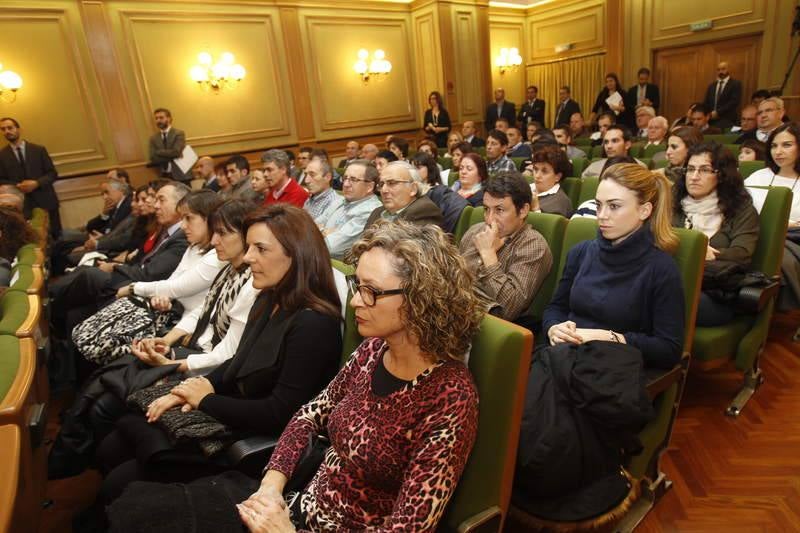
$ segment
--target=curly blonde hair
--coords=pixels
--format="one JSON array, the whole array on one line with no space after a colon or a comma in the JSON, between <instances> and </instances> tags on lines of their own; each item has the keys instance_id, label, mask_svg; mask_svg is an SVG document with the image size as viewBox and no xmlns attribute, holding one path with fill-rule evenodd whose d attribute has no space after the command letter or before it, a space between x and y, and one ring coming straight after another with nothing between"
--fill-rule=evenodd
<instances>
[{"instance_id":1,"label":"curly blonde hair","mask_svg":"<svg viewBox=\"0 0 800 533\"><path fill-rule=\"evenodd\" d=\"M439 227L431 225L419 226L400 220L393 222L379 220L367 230L351 249L348 262L355 264L363 253L375 248L381 248L393 256L395 273L402 279L401 287L404 291L404 301L401 311L401 318L411 335L418 340L421 351L434 357L443 357L463 361L473 336L477 332L484 312L473 292L473 278L458 250Z\"/></svg>"}]
</instances>

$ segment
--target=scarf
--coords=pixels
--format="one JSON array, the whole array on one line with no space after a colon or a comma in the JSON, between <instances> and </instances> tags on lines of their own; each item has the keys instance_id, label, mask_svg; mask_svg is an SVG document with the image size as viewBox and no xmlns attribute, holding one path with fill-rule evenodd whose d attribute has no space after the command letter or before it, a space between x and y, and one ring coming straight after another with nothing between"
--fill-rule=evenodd
<instances>
[{"instance_id":1,"label":"scarf","mask_svg":"<svg viewBox=\"0 0 800 533\"><path fill-rule=\"evenodd\" d=\"M688 195L681 200L682 209L685 215L685 227L689 229L694 229L699 231L706 235L709 239L718 232L722 224L724 218L719 206L717 192L715 190L704 198L697 200Z\"/></svg>"},{"instance_id":2,"label":"scarf","mask_svg":"<svg viewBox=\"0 0 800 533\"><path fill-rule=\"evenodd\" d=\"M198 323L186 346L194 347L209 325L214 329L211 342L212 346L216 346L225 335L230 324L229 312L241 289L251 277L251 272L248 266L239 272L228 263L218 274L206 295Z\"/></svg>"}]
</instances>

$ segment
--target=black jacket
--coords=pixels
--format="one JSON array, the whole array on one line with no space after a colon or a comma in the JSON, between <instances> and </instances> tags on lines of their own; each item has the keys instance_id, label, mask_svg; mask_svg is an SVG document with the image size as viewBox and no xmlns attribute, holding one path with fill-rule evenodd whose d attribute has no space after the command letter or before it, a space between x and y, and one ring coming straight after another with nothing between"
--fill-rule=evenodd
<instances>
[{"instance_id":1,"label":"black jacket","mask_svg":"<svg viewBox=\"0 0 800 533\"><path fill-rule=\"evenodd\" d=\"M115 207L113 211L105 218L101 215L95 217L86 224L86 232L97 231L104 234L109 233L131 214L131 204L132 196L128 195L123 200L119 207Z\"/></svg>"},{"instance_id":2,"label":"black jacket","mask_svg":"<svg viewBox=\"0 0 800 533\"><path fill-rule=\"evenodd\" d=\"M570 98L565 102L560 102L556 108L556 114L551 128L555 128L561 124L569 125L571 117L574 113L580 113L581 111L580 105L575 101Z\"/></svg>"},{"instance_id":3,"label":"black jacket","mask_svg":"<svg viewBox=\"0 0 800 533\"><path fill-rule=\"evenodd\" d=\"M716 108L718 120L731 125L737 123L738 118L737 113L741 103L742 93L742 85L741 81L730 78L719 95ZM716 80L708 86L705 96L704 103L708 110L715 110L714 103L716 92L717 84L719 80Z\"/></svg>"},{"instance_id":4,"label":"black jacket","mask_svg":"<svg viewBox=\"0 0 800 533\"><path fill-rule=\"evenodd\" d=\"M531 105L531 103L527 101L522 105L517 118L521 128L525 128L528 123L532 121L538 121L543 127L545 123L546 104L544 100L536 98Z\"/></svg>"},{"instance_id":5,"label":"black jacket","mask_svg":"<svg viewBox=\"0 0 800 533\"><path fill-rule=\"evenodd\" d=\"M26 179L33 179L39 183L39 187L30 193L25 194L25 210L26 216L30 216L30 212L33 208L37 207L50 211L58 209L59 202L53 186L54 181L58 178L57 172L45 147L26 141L24 151L25 168L22 167L10 145L5 146L0 152L0 184L11 184L15 185Z\"/></svg>"},{"instance_id":6,"label":"black jacket","mask_svg":"<svg viewBox=\"0 0 800 533\"><path fill-rule=\"evenodd\" d=\"M658 114L660 103L660 94L658 86L648 82L645 89L645 98L650 100L652 102L652 106ZM626 97L626 107L635 111L638 97L638 83L628 89Z\"/></svg>"},{"instance_id":7,"label":"black jacket","mask_svg":"<svg viewBox=\"0 0 800 533\"><path fill-rule=\"evenodd\" d=\"M439 185L430 189L427 195L430 200L440 208L444 221L442 226L445 231L449 233L453 233L463 210L468 205L468 201L445 185Z\"/></svg>"},{"instance_id":8,"label":"black jacket","mask_svg":"<svg viewBox=\"0 0 800 533\"><path fill-rule=\"evenodd\" d=\"M155 281L165 279L170 276L179 263L188 247L188 242L183 231L179 229L164 241L156 251L150 255L141 254L130 264L116 265L114 271L111 282L112 287L117 288L131 282L144 281Z\"/></svg>"},{"instance_id":9,"label":"black jacket","mask_svg":"<svg viewBox=\"0 0 800 533\"><path fill-rule=\"evenodd\" d=\"M498 114L497 104L493 102L486 107L485 121L484 125L487 132L495 128L495 123L498 118L505 118L508 122L510 127L514 127L516 122L516 107L514 103L506 100L503 104L502 113L499 117Z\"/></svg>"}]
</instances>

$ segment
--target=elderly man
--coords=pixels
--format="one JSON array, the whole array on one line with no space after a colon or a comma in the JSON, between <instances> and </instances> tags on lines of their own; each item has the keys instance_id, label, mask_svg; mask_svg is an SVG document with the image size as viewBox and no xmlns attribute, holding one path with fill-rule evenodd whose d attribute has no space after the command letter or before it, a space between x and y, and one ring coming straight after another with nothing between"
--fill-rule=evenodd
<instances>
[{"instance_id":1,"label":"elderly man","mask_svg":"<svg viewBox=\"0 0 800 533\"><path fill-rule=\"evenodd\" d=\"M528 158L532 157L531 145L523 143L522 133L516 128L508 128L506 135L508 139L509 147L507 151L508 157L524 158Z\"/></svg>"},{"instance_id":2,"label":"elderly man","mask_svg":"<svg viewBox=\"0 0 800 533\"><path fill-rule=\"evenodd\" d=\"M753 136L757 127L757 104L748 104L741 109L739 125L731 128L730 133L739 133L740 137L735 142L736 144L740 144L749 138L754 138ZM750 134L746 137L743 137L747 134Z\"/></svg>"},{"instance_id":3,"label":"elderly man","mask_svg":"<svg viewBox=\"0 0 800 533\"><path fill-rule=\"evenodd\" d=\"M362 159L351 162L345 169L342 189L344 200L329 217L323 231L326 244L332 257L341 260L352 245L362 234L370 214L381 206L381 202L374 193L379 174L377 168L368 160Z\"/></svg>"},{"instance_id":4,"label":"elderly man","mask_svg":"<svg viewBox=\"0 0 800 533\"><path fill-rule=\"evenodd\" d=\"M629 129L622 125L612 125L607 130L603 138L603 146L605 151L606 157L590 164L582 173L582 177L599 177L608 158L628 156L632 143L632 137ZM646 168L647 166L641 161L635 158L635 162Z\"/></svg>"},{"instance_id":5,"label":"elderly man","mask_svg":"<svg viewBox=\"0 0 800 533\"><path fill-rule=\"evenodd\" d=\"M329 163L319 158L313 158L306 168L306 183L310 194L303 207L311 216L317 225L324 227L333 213L344 202L343 197L336 193L332 187L333 176L332 169Z\"/></svg>"},{"instance_id":6,"label":"elderly man","mask_svg":"<svg viewBox=\"0 0 800 533\"><path fill-rule=\"evenodd\" d=\"M645 148L652 146L663 146L663 149L666 150L666 141L669 124L667 118L662 116L658 116L653 118L648 122L646 134L647 141Z\"/></svg>"},{"instance_id":7,"label":"elderly man","mask_svg":"<svg viewBox=\"0 0 800 533\"><path fill-rule=\"evenodd\" d=\"M402 219L419 225L434 224L442 227L444 222L442 213L439 207L421 193L420 187L422 183L422 179L416 167L404 161L395 161L387 165L381 173L378 188L381 196L382 206L375 209L370 215L365 227L369 226L379 219L395 220Z\"/></svg>"},{"instance_id":8,"label":"elderly man","mask_svg":"<svg viewBox=\"0 0 800 533\"><path fill-rule=\"evenodd\" d=\"M650 122L656 115L654 108L650 106L640 106L636 108L635 117L637 130L636 137L643 138L647 138L648 134L648 126Z\"/></svg>"},{"instance_id":9,"label":"elderly man","mask_svg":"<svg viewBox=\"0 0 800 533\"><path fill-rule=\"evenodd\" d=\"M264 176L268 186L263 202L264 206L276 203L288 203L297 207L302 208L308 198L308 193L295 181L289 177L289 159L284 150L272 149L265 152L261 157L263 168Z\"/></svg>"},{"instance_id":10,"label":"elderly man","mask_svg":"<svg viewBox=\"0 0 800 533\"><path fill-rule=\"evenodd\" d=\"M340 161L338 167L340 168L344 168L351 162L358 158L359 152L360 147L358 141L352 140L346 143L345 151L346 157Z\"/></svg>"},{"instance_id":11,"label":"elderly man","mask_svg":"<svg viewBox=\"0 0 800 533\"><path fill-rule=\"evenodd\" d=\"M765 143L771 132L783 123L783 119L785 112L784 103L782 99L777 97L770 97L763 100L758 104L756 116L757 118L757 128L742 134L735 142L740 145L744 140L754 139Z\"/></svg>"},{"instance_id":12,"label":"elderly man","mask_svg":"<svg viewBox=\"0 0 800 533\"><path fill-rule=\"evenodd\" d=\"M517 170L513 161L506 156L509 143L508 136L504 132L497 130L491 130L487 136L486 153L487 170L490 176L503 171L510 171Z\"/></svg>"},{"instance_id":13,"label":"elderly man","mask_svg":"<svg viewBox=\"0 0 800 533\"><path fill-rule=\"evenodd\" d=\"M485 143L484 139L479 138L476 133L477 133L476 127L474 121L467 120L463 123L461 132L463 137L464 141L469 143L473 148L484 147Z\"/></svg>"},{"instance_id":14,"label":"elderly man","mask_svg":"<svg viewBox=\"0 0 800 533\"><path fill-rule=\"evenodd\" d=\"M377 145L369 143L364 145L361 149L360 154L361 159L365 159L369 161L374 161L379 151Z\"/></svg>"},{"instance_id":15,"label":"elderly man","mask_svg":"<svg viewBox=\"0 0 800 533\"><path fill-rule=\"evenodd\" d=\"M732 126L736 119L736 114L741 102L742 94L742 85L741 81L731 78L727 62L721 61L717 68L717 80L709 84L705 95L704 104L713 126L720 128L727 128Z\"/></svg>"},{"instance_id":16,"label":"elderly man","mask_svg":"<svg viewBox=\"0 0 800 533\"><path fill-rule=\"evenodd\" d=\"M559 124L552 130L555 138L559 145L566 153L568 159L573 160L577 158L586 158L586 153L582 150L572 145L572 139L569 125L565 124Z\"/></svg>"},{"instance_id":17,"label":"elderly man","mask_svg":"<svg viewBox=\"0 0 800 533\"><path fill-rule=\"evenodd\" d=\"M525 221L533 200L531 189L525 179L517 172L501 172L485 184L483 201L485 222L473 226L466 232L459 245L460 251L475 279L475 292L488 311L507 320L517 321L529 328L533 320L522 316L528 309L536 293L552 267L553 259L546 240Z\"/></svg>"},{"instance_id":18,"label":"elderly man","mask_svg":"<svg viewBox=\"0 0 800 533\"><path fill-rule=\"evenodd\" d=\"M585 137L590 137L591 133L586 126L584 118L581 112L575 112L570 116L569 123L571 135L572 139L575 139Z\"/></svg>"},{"instance_id":19,"label":"elderly man","mask_svg":"<svg viewBox=\"0 0 800 533\"><path fill-rule=\"evenodd\" d=\"M194 167L194 178L203 181L202 188L210 190L218 193L221 187L215 172L215 166L213 158L208 156L204 156L199 158Z\"/></svg>"}]
</instances>

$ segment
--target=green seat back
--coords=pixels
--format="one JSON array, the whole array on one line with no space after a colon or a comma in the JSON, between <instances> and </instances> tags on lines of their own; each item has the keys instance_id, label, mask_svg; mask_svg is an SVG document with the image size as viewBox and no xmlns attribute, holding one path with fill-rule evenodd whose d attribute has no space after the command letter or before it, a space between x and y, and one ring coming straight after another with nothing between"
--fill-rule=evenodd
<instances>
[{"instance_id":1,"label":"green seat back","mask_svg":"<svg viewBox=\"0 0 800 533\"><path fill-rule=\"evenodd\" d=\"M591 138L587 136L584 137L572 138L573 144L574 144L579 147L588 146L592 145L591 144ZM584 151L586 151L585 148Z\"/></svg>"},{"instance_id":2,"label":"green seat back","mask_svg":"<svg viewBox=\"0 0 800 533\"><path fill-rule=\"evenodd\" d=\"M32 265L18 264L12 270L12 279L16 276L17 279L10 285L9 290L25 292L33 285L35 278Z\"/></svg>"},{"instance_id":3,"label":"green seat back","mask_svg":"<svg viewBox=\"0 0 800 533\"><path fill-rule=\"evenodd\" d=\"M356 321L354 308L349 304L350 300L353 296L348 289L347 297L348 301L344 303L346 307L341 360L341 365L345 364L355 350L360 344L363 339L359 333ZM332 259L331 262L333 267L347 276L351 275L355 273L355 268L338 260Z\"/></svg>"},{"instance_id":4,"label":"green seat back","mask_svg":"<svg viewBox=\"0 0 800 533\"><path fill-rule=\"evenodd\" d=\"M662 159L653 162L653 169L666 168L668 165L669 161L665 158L666 159Z\"/></svg>"},{"instance_id":5,"label":"green seat back","mask_svg":"<svg viewBox=\"0 0 800 533\"><path fill-rule=\"evenodd\" d=\"M27 244L21 247L20 247L17 253L17 263L27 265L33 265L38 263L38 248L36 244Z\"/></svg>"},{"instance_id":6,"label":"green seat back","mask_svg":"<svg viewBox=\"0 0 800 533\"><path fill-rule=\"evenodd\" d=\"M454 232L454 242L457 246L463 236L472 224L472 216L473 206L467 205L462 211Z\"/></svg>"},{"instance_id":7,"label":"green seat back","mask_svg":"<svg viewBox=\"0 0 800 533\"><path fill-rule=\"evenodd\" d=\"M710 135L704 135L703 138L705 142L715 141L720 144L733 144L738 139L739 135L737 134L714 134Z\"/></svg>"},{"instance_id":8,"label":"green seat back","mask_svg":"<svg viewBox=\"0 0 800 533\"><path fill-rule=\"evenodd\" d=\"M30 310L30 306L28 296L26 293L18 291L7 291L0 299L0 335L14 335L25 322L28 317Z\"/></svg>"},{"instance_id":9,"label":"green seat back","mask_svg":"<svg viewBox=\"0 0 800 533\"><path fill-rule=\"evenodd\" d=\"M752 269L771 275L779 274L792 200L792 191L784 187L770 187L760 215L760 226L758 243L752 259Z\"/></svg>"},{"instance_id":10,"label":"green seat back","mask_svg":"<svg viewBox=\"0 0 800 533\"><path fill-rule=\"evenodd\" d=\"M762 169L766 166L764 161L744 161L739 163L739 169L740 173L745 180L748 177L753 173L758 170Z\"/></svg>"},{"instance_id":11,"label":"green seat back","mask_svg":"<svg viewBox=\"0 0 800 533\"><path fill-rule=\"evenodd\" d=\"M698 231L681 228L675 229L680 241L679 247L673 255L680 271L684 291L685 307L685 324L684 351L690 351L693 338L694 328L705 262L705 256L708 240L706 236Z\"/></svg>"},{"instance_id":12,"label":"green seat back","mask_svg":"<svg viewBox=\"0 0 800 533\"><path fill-rule=\"evenodd\" d=\"M648 169L652 169L652 159L643 157L642 158L638 158L641 162L645 164L645 165Z\"/></svg>"},{"instance_id":13,"label":"green seat back","mask_svg":"<svg viewBox=\"0 0 800 533\"><path fill-rule=\"evenodd\" d=\"M12 335L0 335L0 402L1 404L11 386L15 381L20 363L20 354L19 339Z\"/></svg>"},{"instance_id":14,"label":"green seat back","mask_svg":"<svg viewBox=\"0 0 800 533\"><path fill-rule=\"evenodd\" d=\"M587 177L582 179L581 191L578 200L578 206L587 201L595 198L597 190L599 183L599 177Z\"/></svg>"},{"instance_id":15,"label":"green seat back","mask_svg":"<svg viewBox=\"0 0 800 533\"><path fill-rule=\"evenodd\" d=\"M451 157L439 157L437 160L438 164L442 167L442 171L443 170L451 169L453 161Z\"/></svg>"},{"instance_id":16,"label":"green seat back","mask_svg":"<svg viewBox=\"0 0 800 533\"><path fill-rule=\"evenodd\" d=\"M725 144L724 147L729 151L736 157L738 157L740 151L741 145L733 143L734 144Z\"/></svg>"},{"instance_id":17,"label":"green seat back","mask_svg":"<svg viewBox=\"0 0 800 533\"><path fill-rule=\"evenodd\" d=\"M582 149L586 152L587 166L591 162L593 158L597 157L596 153L600 153L601 149L600 145L596 146L589 145Z\"/></svg>"},{"instance_id":18,"label":"green seat back","mask_svg":"<svg viewBox=\"0 0 800 533\"><path fill-rule=\"evenodd\" d=\"M561 180L560 185L564 192L568 197L574 209L577 208L582 186L582 180L578 177L566 177Z\"/></svg>"},{"instance_id":19,"label":"green seat back","mask_svg":"<svg viewBox=\"0 0 800 533\"><path fill-rule=\"evenodd\" d=\"M651 145L646 147L642 149L641 156L647 158L652 158L655 154L666 151L666 146L662 144L658 145Z\"/></svg>"},{"instance_id":20,"label":"green seat back","mask_svg":"<svg viewBox=\"0 0 800 533\"><path fill-rule=\"evenodd\" d=\"M581 242L594 239L597 234L597 223L596 219L582 217L570 219L567 225L557 267L557 279L560 280L563 273L567 255L570 249ZM555 262L556 256L553 257Z\"/></svg>"},{"instance_id":21,"label":"green seat back","mask_svg":"<svg viewBox=\"0 0 800 533\"><path fill-rule=\"evenodd\" d=\"M644 147L646 143L644 142L639 141L632 143L631 148L628 153L633 157L638 158L645 157L643 153Z\"/></svg>"},{"instance_id":22,"label":"green seat back","mask_svg":"<svg viewBox=\"0 0 800 533\"><path fill-rule=\"evenodd\" d=\"M572 176L576 177L580 177L585 168L588 166L588 160L585 158L576 158L571 161L572 165Z\"/></svg>"},{"instance_id":23,"label":"green seat back","mask_svg":"<svg viewBox=\"0 0 800 533\"><path fill-rule=\"evenodd\" d=\"M469 367L479 394L479 416L477 437L469 459L440 526L449 531L463 531L465 522L483 512L493 510L505 514L509 505L524 397L530 363L532 344L532 334L527 330L487 314L483 319L479 332L473 339L469 360Z\"/></svg>"},{"instance_id":24,"label":"green seat back","mask_svg":"<svg viewBox=\"0 0 800 533\"><path fill-rule=\"evenodd\" d=\"M514 164L517 170L519 170L522 163L522 162L526 160L528 158L518 157L511 157L513 158L509 158L514 162Z\"/></svg>"},{"instance_id":25,"label":"green seat back","mask_svg":"<svg viewBox=\"0 0 800 533\"><path fill-rule=\"evenodd\" d=\"M485 147L477 147L479 148L475 148L475 151L485 159L486 157L486 151Z\"/></svg>"},{"instance_id":26,"label":"green seat back","mask_svg":"<svg viewBox=\"0 0 800 533\"><path fill-rule=\"evenodd\" d=\"M447 152L447 148L445 146L444 148L440 147L438 148L437 149L437 155L440 157L444 156Z\"/></svg>"}]
</instances>

